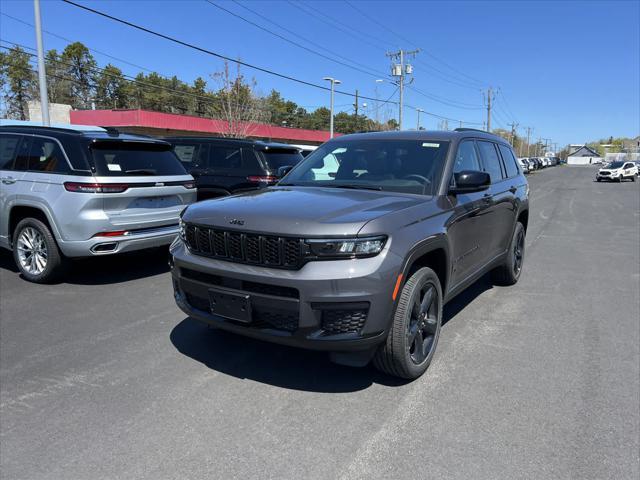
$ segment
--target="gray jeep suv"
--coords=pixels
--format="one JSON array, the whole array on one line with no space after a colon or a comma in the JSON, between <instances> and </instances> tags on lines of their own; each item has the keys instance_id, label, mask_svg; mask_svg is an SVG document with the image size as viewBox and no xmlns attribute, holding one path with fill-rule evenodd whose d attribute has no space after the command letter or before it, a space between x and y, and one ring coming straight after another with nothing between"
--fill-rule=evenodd
<instances>
[{"instance_id":1,"label":"gray jeep suv","mask_svg":"<svg viewBox=\"0 0 640 480\"><path fill-rule=\"evenodd\" d=\"M67 258L106 255L170 244L177 235L180 212L196 199L194 179L188 175L168 143L148 137L124 134L95 127L50 128L24 125L0 126L0 246L13 250L15 262L26 280L41 283L52 281L62 273Z\"/></svg>"},{"instance_id":2,"label":"gray jeep suv","mask_svg":"<svg viewBox=\"0 0 640 480\"><path fill-rule=\"evenodd\" d=\"M334 362L361 366L372 360L385 373L411 379L422 375L432 360L441 329L443 305L489 270L496 282L506 285L517 283L522 270L528 214L528 185L509 144L499 137L471 129L459 129L453 132L389 132L347 135L325 143L294 168L275 187L191 205L182 215L180 237L170 246L175 300L184 313L218 328L282 344L328 351Z\"/></svg>"}]
</instances>

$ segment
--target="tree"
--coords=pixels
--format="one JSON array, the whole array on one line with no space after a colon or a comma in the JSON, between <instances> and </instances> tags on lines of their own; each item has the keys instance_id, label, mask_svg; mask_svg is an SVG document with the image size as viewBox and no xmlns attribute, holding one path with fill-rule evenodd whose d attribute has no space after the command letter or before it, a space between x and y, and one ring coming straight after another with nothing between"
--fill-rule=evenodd
<instances>
[{"instance_id":1,"label":"tree","mask_svg":"<svg viewBox=\"0 0 640 480\"><path fill-rule=\"evenodd\" d=\"M68 45L61 54L60 61L64 68L64 72L69 81L67 94L71 104L74 108L83 109L90 108L95 91L94 87L95 81L95 74L97 65L95 60L85 45L79 42L76 42Z\"/></svg>"},{"instance_id":2,"label":"tree","mask_svg":"<svg viewBox=\"0 0 640 480\"><path fill-rule=\"evenodd\" d=\"M59 53L54 49L47 51L45 58L45 70L47 74L47 84L48 98L51 103L71 104L70 82L66 77L66 69L62 62Z\"/></svg>"},{"instance_id":3,"label":"tree","mask_svg":"<svg viewBox=\"0 0 640 480\"><path fill-rule=\"evenodd\" d=\"M250 135L255 122L266 120L261 103L254 92L256 83L254 78L248 83L241 73L240 64L237 64L235 75L230 74L228 62L225 62L223 71L213 74L212 78L219 84L220 88L216 95L218 100L214 106L214 110L227 124L227 128L223 135L234 138L243 138Z\"/></svg>"},{"instance_id":4,"label":"tree","mask_svg":"<svg viewBox=\"0 0 640 480\"><path fill-rule=\"evenodd\" d=\"M208 104L206 97L211 96L206 90L207 85L205 80L200 77L195 79L191 88L191 93L198 96L193 97L193 102L194 108L190 113L200 116L205 116L207 112L207 108Z\"/></svg>"},{"instance_id":5,"label":"tree","mask_svg":"<svg viewBox=\"0 0 640 480\"><path fill-rule=\"evenodd\" d=\"M128 98L127 83L120 69L110 64L108 64L98 75L96 81L96 93L95 97L97 105L101 108L111 108L116 109L128 106Z\"/></svg>"},{"instance_id":6,"label":"tree","mask_svg":"<svg viewBox=\"0 0 640 480\"><path fill-rule=\"evenodd\" d=\"M32 99L37 89L37 83L36 76L29 63L30 56L19 47L16 47L9 50L1 57L0 69L2 73L0 75L3 79L2 83L4 87L2 91L7 117L22 120L28 120L28 101Z\"/></svg>"}]
</instances>

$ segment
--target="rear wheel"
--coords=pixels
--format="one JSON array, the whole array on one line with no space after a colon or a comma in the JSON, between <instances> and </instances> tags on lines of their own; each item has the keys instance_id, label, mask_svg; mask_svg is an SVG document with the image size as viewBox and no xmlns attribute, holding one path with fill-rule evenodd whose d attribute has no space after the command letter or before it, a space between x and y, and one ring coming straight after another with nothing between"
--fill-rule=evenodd
<instances>
[{"instance_id":1,"label":"rear wheel","mask_svg":"<svg viewBox=\"0 0 640 480\"><path fill-rule=\"evenodd\" d=\"M19 222L14 232L13 239L13 253L15 262L24 278L29 281L37 283L48 283L54 281L63 271L65 262L54 238L46 224L36 218L26 218Z\"/></svg>"},{"instance_id":2,"label":"rear wheel","mask_svg":"<svg viewBox=\"0 0 640 480\"><path fill-rule=\"evenodd\" d=\"M443 299L442 290L439 279L432 269L425 267L415 272L409 279L403 287L393 319L391 328L386 341L377 352L373 360L375 367L387 374L407 379L415 379L422 375L427 369L433 358L441 329Z\"/></svg>"},{"instance_id":3,"label":"rear wheel","mask_svg":"<svg viewBox=\"0 0 640 480\"><path fill-rule=\"evenodd\" d=\"M525 230L522 222L517 222L505 263L495 269L491 273L493 282L498 285L508 286L517 283L522 270L525 252Z\"/></svg>"}]
</instances>

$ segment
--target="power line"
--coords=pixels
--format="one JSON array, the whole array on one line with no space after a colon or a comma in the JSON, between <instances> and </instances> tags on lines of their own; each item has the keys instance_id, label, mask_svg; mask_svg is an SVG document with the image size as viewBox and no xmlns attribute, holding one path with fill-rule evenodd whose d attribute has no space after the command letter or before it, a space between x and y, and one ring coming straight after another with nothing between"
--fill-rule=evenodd
<instances>
[{"instance_id":1,"label":"power line","mask_svg":"<svg viewBox=\"0 0 640 480\"><path fill-rule=\"evenodd\" d=\"M449 99L441 97L431 94L425 92L413 86L409 85L408 88L417 93L425 97L435 101L442 104L456 108L470 110L479 110L484 108L484 106L461 103L454 100Z\"/></svg>"},{"instance_id":2,"label":"power line","mask_svg":"<svg viewBox=\"0 0 640 480\"><path fill-rule=\"evenodd\" d=\"M364 66L364 69L336 59L315 50L307 47L278 33L271 30L240 15L225 8L210 0L204 0L209 4L255 27L299 48L338 64L377 78L382 74L369 69L369 67ZM264 19L261 15L255 12L250 9L239 4L239 5ZM350 59L345 59L355 64L358 64ZM332 52L335 55L341 58L346 58ZM280 28L284 29L285 28L276 24ZM310 43L314 43L305 39L304 40ZM324 47L319 47L324 49Z\"/></svg>"},{"instance_id":3,"label":"power line","mask_svg":"<svg viewBox=\"0 0 640 480\"><path fill-rule=\"evenodd\" d=\"M399 34L358 7L348 0L344 0L344 2L361 15L380 27L408 44L416 46L416 44L405 37ZM486 83L468 75L445 62L434 55L425 50L424 51L427 55L439 62L458 74L471 80L479 85L485 85Z\"/></svg>"},{"instance_id":4,"label":"power line","mask_svg":"<svg viewBox=\"0 0 640 480\"><path fill-rule=\"evenodd\" d=\"M285 74L239 60L231 58L225 55L213 51L159 32L100 11L74 2L70 0L62 0L63 2L89 12L111 20L157 37L162 38L171 42L239 65L294 82L326 91L330 91L332 89L323 85L304 80ZM351 97L356 97L353 93L339 90L335 90L335 93ZM360 96L361 99L372 100L378 100L367 96ZM464 123L471 124L479 124L476 122L469 122L465 121ZM431 114L440 118L448 119L449 118ZM388 103L398 104L398 102L390 102ZM451 120L460 121L456 119L449 119ZM409 107L414 109L416 107Z\"/></svg>"},{"instance_id":5,"label":"power line","mask_svg":"<svg viewBox=\"0 0 640 480\"><path fill-rule=\"evenodd\" d=\"M371 46L385 50L386 50L386 45L380 42L378 38L372 37L373 41L363 38L365 34L368 38L369 35L353 28L353 25L348 25L326 14L307 3L297 3L290 0L286 0L288 4L296 8L311 17L341 31L351 37L359 41L366 43ZM308 10L310 10L316 14L310 14Z\"/></svg>"}]
</instances>

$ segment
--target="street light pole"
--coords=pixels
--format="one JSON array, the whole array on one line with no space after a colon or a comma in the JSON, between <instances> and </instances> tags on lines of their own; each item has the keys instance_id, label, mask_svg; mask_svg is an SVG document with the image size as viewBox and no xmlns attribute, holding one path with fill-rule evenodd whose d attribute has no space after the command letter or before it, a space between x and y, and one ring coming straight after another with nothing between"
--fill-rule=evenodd
<instances>
[{"instance_id":1,"label":"street light pole","mask_svg":"<svg viewBox=\"0 0 640 480\"><path fill-rule=\"evenodd\" d=\"M330 108L330 138L334 138L334 93L335 85L339 85L342 81L329 77L324 77L323 80L329 81L331 84Z\"/></svg>"},{"instance_id":2,"label":"street light pole","mask_svg":"<svg viewBox=\"0 0 640 480\"><path fill-rule=\"evenodd\" d=\"M47 92L46 75L44 57L44 52L42 36L40 4L40 0L34 0L34 6L35 28L37 48L38 70L39 81L40 99L42 119L43 125L50 126L49 108Z\"/></svg>"}]
</instances>

